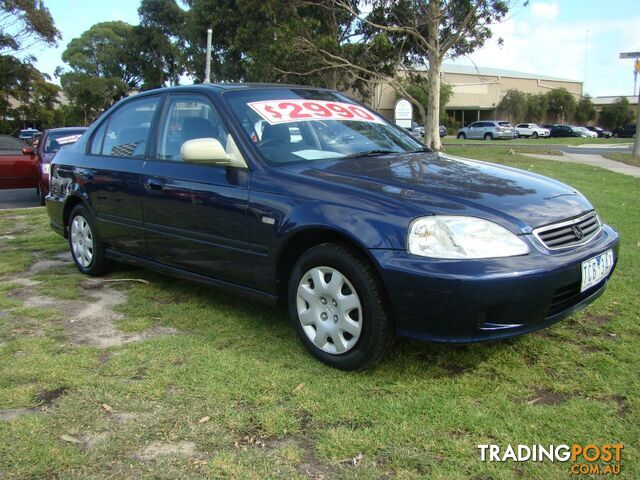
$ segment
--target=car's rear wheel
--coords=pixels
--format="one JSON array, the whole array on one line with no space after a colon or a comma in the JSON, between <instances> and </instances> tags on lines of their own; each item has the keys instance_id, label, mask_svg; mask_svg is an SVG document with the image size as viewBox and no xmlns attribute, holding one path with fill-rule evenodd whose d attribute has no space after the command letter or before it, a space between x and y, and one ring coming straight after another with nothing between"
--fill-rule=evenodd
<instances>
[{"instance_id":1,"label":"car's rear wheel","mask_svg":"<svg viewBox=\"0 0 640 480\"><path fill-rule=\"evenodd\" d=\"M489 141L493 139L493 135L490 133L486 133L484 136L484 140L487 141Z\"/></svg>"},{"instance_id":2,"label":"car's rear wheel","mask_svg":"<svg viewBox=\"0 0 640 480\"><path fill-rule=\"evenodd\" d=\"M466 139L466 135L463 133L459 133L457 136L458 139Z\"/></svg>"},{"instance_id":3,"label":"car's rear wheel","mask_svg":"<svg viewBox=\"0 0 640 480\"><path fill-rule=\"evenodd\" d=\"M84 205L77 205L72 211L69 217L68 229L70 250L75 264L82 273L92 276L100 276L108 271L110 264L104 253L104 248L97 232L92 214Z\"/></svg>"},{"instance_id":4,"label":"car's rear wheel","mask_svg":"<svg viewBox=\"0 0 640 480\"><path fill-rule=\"evenodd\" d=\"M619 136L619 135L616 131L614 134L613 132L613 137L616 138L620 137Z\"/></svg>"},{"instance_id":5,"label":"car's rear wheel","mask_svg":"<svg viewBox=\"0 0 640 480\"><path fill-rule=\"evenodd\" d=\"M377 274L370 262L356 251L344 245L333 243L325 243L312 248L303 254L295 265L290 276L288 288L288 303L291 319L302 342L312 355L328 365L344 370L365 369L381 358L395 337L382 286Z\"/></svg>"},{"instance_id":6,"label":"car's rear wheel","mask_svg":"<svg viewBox=\"0 0 640 480\"><path fill-rule=\"evenodd\" d=\"M532 134L532 138L536 139L538 138L538 134L537 132L533 132Z\"/></svg>"}]
</instances>

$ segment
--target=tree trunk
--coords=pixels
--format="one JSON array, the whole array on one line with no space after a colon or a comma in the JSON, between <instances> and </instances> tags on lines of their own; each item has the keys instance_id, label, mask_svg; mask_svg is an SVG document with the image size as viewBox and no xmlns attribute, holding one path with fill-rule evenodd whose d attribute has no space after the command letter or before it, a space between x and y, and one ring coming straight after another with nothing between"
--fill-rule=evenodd
<instances>
[{"instance_id":1,"label":"tree trunk","mask_svg":"<svg viewBox=\"0 0 640 480\"><path fill-rule=\"evenodd\" d=\"M428 87L428 101L425 125L425 143L434 150L441 150L441 145L439 131L440 101L440 92L441 84L440 69L441 65L437 58L429 62L429 67L427 79Z\"/></svg>"}]
</instances>

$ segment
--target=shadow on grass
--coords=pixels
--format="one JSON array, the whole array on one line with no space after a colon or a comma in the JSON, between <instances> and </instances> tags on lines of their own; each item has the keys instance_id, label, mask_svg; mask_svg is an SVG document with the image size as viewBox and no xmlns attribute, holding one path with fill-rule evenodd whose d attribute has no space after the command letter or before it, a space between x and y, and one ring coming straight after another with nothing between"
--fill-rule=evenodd
<instances>
[{"instance_id":1,"label":"shadow on grass","mask_svg":"<svg viewBox=\"0 0 640 480\"><path fill-rule=\"evenodd\" d=\"M264 359L270 355L279 363L293 361L298 362L305 358L310 362L318 363L311 356L307 355L297 337L285 308L272 307L237 295L222 293L212 287L123 264L116 264L112 274L113 278L141 278L152 283L129 291L129 300L124 312L131 316L145 315L152 319L201 337L217 349L238 348L245 357ZM399 338L387 354L373 370L378 376L387 372L395 377L400 370L403 375L414 375L422 379L429 378L458 377L465 374L474 374L490 358L503 350L512 348L518 339L479 344L459 345L448 345L418 342Z\"/></svg>"}]
</instances>

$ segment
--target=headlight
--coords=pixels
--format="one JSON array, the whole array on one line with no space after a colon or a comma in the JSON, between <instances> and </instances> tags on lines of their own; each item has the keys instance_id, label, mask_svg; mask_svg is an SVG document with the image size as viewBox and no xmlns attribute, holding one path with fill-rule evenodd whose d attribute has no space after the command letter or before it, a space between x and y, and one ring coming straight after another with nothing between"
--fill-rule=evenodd
<instances>
[{"instance_id":1,"label":"headlight","mask_svg":"<svg viewBox=\"0 0 640 480\"><path fill-rule=\"evenodd\" d=\"M50 174L51 168L51 164L49 163L42 163L41 166L41 170L43 174L48 175Z\"/></svg>"},{"instance_id":2,"label":"headlight","mask_svg":"<svg viewBox=\"0 0 640 480\"><path fill-rule=\"evenodd\" d=\"M408 249L409 253L422 256L447 259L468 259L506 257L528 254L529 248L521 239L506 229L492 222L473 217L455 216L431 216L416 219L410 224L408 238Z\"/></svg>"}]
</instances>

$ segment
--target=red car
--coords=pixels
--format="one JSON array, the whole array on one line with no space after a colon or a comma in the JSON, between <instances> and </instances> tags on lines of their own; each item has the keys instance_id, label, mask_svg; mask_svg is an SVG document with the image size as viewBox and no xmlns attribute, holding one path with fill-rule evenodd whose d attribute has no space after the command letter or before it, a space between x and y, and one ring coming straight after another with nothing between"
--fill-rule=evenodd
<instances>
[{"instance_id":1,"label":"red car","mask_svg":"<svg viewBox=\"0 0 640 480\"><path fill-rule=\"evenodd\" d=\"M36 156L33 148L14 137L6 135L0 135L0 189L29 188L38 188L39 176L36 164Z\"/></svg>"},{"instance_id":2,"label":"red car","mask_svg":"<svg viewBox=\"0 0 640 480\"><path fill-rule=\"evenodd\" d=\"M45 130L42 135L38 140L36 148L36 154L37 170L39 178L37 186L42 205L45 205L45 198L49 191L50 171L51 161L57 152L62 148L71 145L77 141L87 129L86 127L65 127Z\"/></svg>"}]
</instances>

